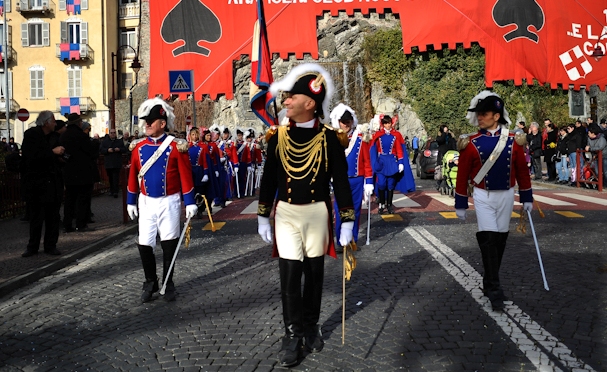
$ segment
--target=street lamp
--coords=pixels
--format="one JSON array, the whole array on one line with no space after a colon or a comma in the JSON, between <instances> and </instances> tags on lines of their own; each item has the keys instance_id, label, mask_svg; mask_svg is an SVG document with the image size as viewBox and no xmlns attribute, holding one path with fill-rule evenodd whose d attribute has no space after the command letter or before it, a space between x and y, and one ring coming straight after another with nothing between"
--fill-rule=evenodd
<instances>
[{"instance_id":1,"label":"street lamp","mask_svg":"<svg viewBox=\"0 0 607 372\"><path fill-rule=\"evenodd\" d=\"M110 128L114 130L116 126L115 123L115 102L116 98L115 91L115 82L118 78L117 74L115 79L113 74L121 69L116 68L114 63L114 59L118 57L121 49L126 48L130 48L135 54L132 62L130 66L136 77L135 82L131 87L130 96L130 120L132 125L132 88L137 82L138 77L138 73L142 67L142 65L139 60L137 52L132 46L128 45L121 45L115 53L111 52L112 74L112 88L111 107Z\"/></svg>"}]
</instances>

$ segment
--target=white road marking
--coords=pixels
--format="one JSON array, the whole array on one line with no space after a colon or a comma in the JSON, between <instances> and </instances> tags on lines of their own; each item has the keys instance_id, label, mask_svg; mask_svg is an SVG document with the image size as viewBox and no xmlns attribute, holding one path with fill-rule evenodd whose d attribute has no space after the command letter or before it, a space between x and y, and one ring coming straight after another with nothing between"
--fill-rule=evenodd
<instances>
[{"instance_id":1,"label":"white road marking","mask_svg":"<svg viewBox=\"0 0 607 372\"><path fill-rule=\"evenodd\" d=\"M398 208L414 208L421 207L421 205L414 201L406 195L398 194L396 196L395 194L393 201L393 205Z\"/></svg>"},{"instance_id":2,"label":"white road marking","mask_svg":"<svg viewBox=\"0 0 607 372\"><path fill-rule=\"evenodd\" d=\"M246 207L240 214L257 214L258 206L258 200L255 200Z\"/></svg>"},{"instance_id":3,"label":"white road marking","mask_svg":"<svg viewBox=\"0 0 607 372\"><path fill-rule=\"evenodd\" d=\"M460 256L425 229L421 227L409 227L405 229L420 245L426 249L435 260L466 290L470 293L473 298L527 357L533 365L541 371L562 370L552 362L554 358L562 365L567 367L571 370L582 371L595 371L592 367L576 357L571 350L537 323L528 315L510 301L505 302L506 306L504 312L496 312L492 310L490 302L482 293L480 287L482 283L482 276Z\"/></svg>"},{"instance_id":4,"label":"white road marking","mask_svg":"<svg viewBox=\"0 0 607 372\"><path fill-rule=\"evenodd\" d=\"M564 201L543 196L539 195L533 195L534 200L536 200L539 202L550 205L555 206L575 206L576 204L571 203Z\"/></svg>"},{"instance_id":5,"label":"white road marking","mask_svg":"<svg viewBox=\"0 0 607 372\"><path fill-rule=\"evenodd\" d=\"M455 199L451 197L448 195L442 195L439 193L426 193L426 195L431 197L436 200L442 203L451 208L454 208L455 203ZM472 205L472 198L469 198L469 204Z\"/></svg>"},{"instance_id":6,"label":"white road marking","mask_svg":"<svg viewBox=\"0 0 607 372\"><path fill-rule=\"evenodd\" d=\"M584 195L568 193L556 193L555 195L587 202L604 206L607 206L607 200L595 197L588 196Z\"/></svg>"}]
</instances>

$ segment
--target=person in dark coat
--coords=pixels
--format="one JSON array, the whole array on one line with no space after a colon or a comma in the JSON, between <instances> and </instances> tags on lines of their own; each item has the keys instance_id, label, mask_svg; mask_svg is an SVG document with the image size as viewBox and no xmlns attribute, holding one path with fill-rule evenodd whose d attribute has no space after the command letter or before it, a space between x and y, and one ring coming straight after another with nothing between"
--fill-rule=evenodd
<instances>
[{"instance_id":1,"label":"person in dark coat","mask_svg":"<svg viewBox=\"0 0 607 372\"><path fill-rule=\"evenodd\" d=\"M438 134L436 138L436 141L439 146L438 149L437 160L435 170L435 179L437 182L436 188L439 189L442 182L442 161L443 157L447 151L451 150L456 148L455 139L452 132L450 132L447 125L440 125Z\"/></svg>"},{"instance_id":2,"label":"person in dark coat","mask_svg":"<svg viewBox=\"0 0 607 372\"><path fill-rule=\"evenodd\" d=\"M580 131L576 130L576 124L570 124L567 128L568 135L567 136L567 148L569 159L569 166L571 170L570 174L571 178L571 186L575 186L574 181L576 180L577 170L577 157L576 150L582 148L583 139Z\"/></svg>"},{"instance_id":3,"label":"person in dark coat","mask_svg":"<svg viewBox=\"0 0 607 372\"><path fill-rule=\"evenodd\" d=\"M64 217L63 223L65 232L71 232L75 231L72 225L72 220L76 218L76 230L84 232L91 230L88 226L87 223L89 217L88 202L91 196L93 181L93 161L95 158L95 151L89 137L82 129L83 122L78 114L68 114L67 130L60 136L60 143L65 149L66 159L66 163L63 169L65 188L65 194Z\"/></svg>"},{"instance_id":4,"label":"person in dark coat","mask_svg":"<svg viewBox=\"0 0 607 372\"><path fill-rule=\"evenodd\" d=\"M51 147L50 141L50 135L54 130L56 124L53 113L49 111L42 111L36 121L36 126L27 130L24 134L22 150L22 165L23 183L30 212L30 234L27 248L21 257L29 257L38 253L42 232L42 226L45 225L44 246L45 253L52 255L61 255L56 247L59 234L59 212L63 190L57 158L64 154L64 148L60 146Z\"/></svg>"},{"instance_id":5,"label":"person in dark coat","mask_svg":"<svg viewBox=\"0 0 607 372\"><path fill-rule=\"evenodd\" d=\"M532 122L530 126L529 132L526 137L532 162L533 171L535 180L542 180L542 167L541 163L542 149L542 136L539 130L539 124L536 122Z\"/></svg>"},{"instance_id":6,"label":"person in dark coat","mask_svg":"<svg viewBox=\"0 0 607 372\"><path fill-rule=\"evenodd\" d=\"M556 151L558 135L555 125L549 119L545 119L545 124L547 135L544 141L544 149L543 153L545 162L547 167L547 173L548 177L547 181L551 182L555 181L557 176L556 171Z\"/></svg>"},{"instance_id":7,"label":"person in dark coat","mask_svg":"<svg viewBox=\"0 0 607 372\"><path fill-rule=\"evenodd\" d=\"M122 165L122 154L128 153L123 140L117 138L116 129L110 129L109 136L106 136L101 143L100 152L104 157L104 165L110 184L110 193L114 198L118 197L119 180L120 172Z\"/></svg>"}]
</instances>

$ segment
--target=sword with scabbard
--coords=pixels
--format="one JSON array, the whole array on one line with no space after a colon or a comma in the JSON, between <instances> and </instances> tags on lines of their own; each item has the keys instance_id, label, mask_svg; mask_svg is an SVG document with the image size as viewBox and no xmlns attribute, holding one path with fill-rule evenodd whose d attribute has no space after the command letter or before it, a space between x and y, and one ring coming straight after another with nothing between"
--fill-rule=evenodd
<instances>
[{"instance_id":1,"label":"sword with scabbard","mask_svg":"<svg viewBox=\"0 0 607 372\"><path fill-rule=\"evenodd\" d=\"M160 291L160 295L164 295L166 289L167 283L174 266L175 261L179 251L181 244L186 236L187 235L186 243L186 247L189 246L189 237L191 228L190 223L192 217L189 217L184 224L184 228L178 242L178 244L174 254L162 287Z\"/></svg>"}]
</instances>

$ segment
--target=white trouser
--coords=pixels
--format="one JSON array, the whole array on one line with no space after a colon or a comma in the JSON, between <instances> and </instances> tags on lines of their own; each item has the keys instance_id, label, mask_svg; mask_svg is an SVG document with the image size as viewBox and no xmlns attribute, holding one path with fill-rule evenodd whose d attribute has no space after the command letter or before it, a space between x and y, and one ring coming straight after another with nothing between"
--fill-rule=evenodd
<instances>
[{"instance_id":1,"label":"white trouser","mask_svg":"<svg viewBox=\"0 0 607 372\"><path fill-rule=\"evenodd\" d=\"M473 197L477 219L478 227L478 231L508 232L514 203L514 187L507 190L486 190L475 187L473 193Z\"/></svg>"},{"instance_id":2,"label":"white trouser","mask_svg":"<svg viewBox=\"0 0 607 372\"><path fill-rule=\"evenodd\" d=\"M314 258L322 256L326 253L329 243L329 219L327 207L324 202L316 202L311 204L299 205L290 204L283 201L279 201L276 208L275 217L275 234L277 247L280 258L291 260L296 260L303 261L304 257Z\"/></svg>"},{"instance_id":3,"label":"white trouser","mask_svg":"<svg viewBox=\"0 0 607 372\"><path fill-rule=\"evenodd\" d=\"M138 199L139 217L139 233L138 244L155 247L156 243L156 236L159 235L161 241L172 240L179 237L180 229L181 195L178 193L167 196L155 198L140 194Z\"/></svg>"}]
</instances>

